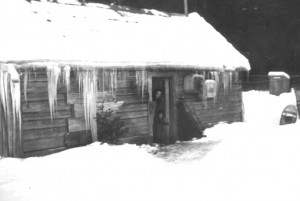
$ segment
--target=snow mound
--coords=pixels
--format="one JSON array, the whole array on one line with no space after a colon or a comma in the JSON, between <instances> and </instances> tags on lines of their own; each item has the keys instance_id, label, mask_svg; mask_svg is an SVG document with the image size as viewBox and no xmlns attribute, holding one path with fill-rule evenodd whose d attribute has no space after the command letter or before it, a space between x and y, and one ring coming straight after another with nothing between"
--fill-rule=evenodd
<instances>
[{"instance_id":1,"label":"snow mound","mask_svg":"<svg viewBox=\"0 0 300 201\"><path fill-rule=\"evenodd\" d=\"M38 201L42 200L51 201L64 201L68 200L77 201L85 200L90 201L122 201L126 200L137 201L142 200L149 201L158 200L221 201L255 201L259 200L268 201L300 201L300 195L300 137L299 133L300 123L279 126L273 122L272 111L269 107L281 107L281 101L286 104L294 99L291 92L278 97L270 95L266 92L249 91L243 93L246 115L249 121L230 124L219 124L205 131L208 138L186 142L180 142L165 148L167 157L176 163L169 163L150 153L157 153L158 148L146 145L142 146L131 145L113 146L97 142L87 146L68 150L48 156L23 159L4 158L0 160L0 193L1 201ZM218 141L219 143L204 157L199 157L203 152L203 145ZM259 115L262 111L271 113L269 115ZM266 107L258 106L258 103Z\"/></svg>"},{"instance_id":2,"label":"snow mound","mask_svg":"<svg viewBox=\"0 0 300 201\"><path fill-rule=\"evenodd\" d=\"M281 115L284 109L288 105L296 105L296 95L293 89L290 93L284 93L279 96L272 95L267 91L255 91L243 92L243 99L245 115L244 114L245 122L258 125L256 126L275 126L279 125Z\"/></svg>"}]
</instances>

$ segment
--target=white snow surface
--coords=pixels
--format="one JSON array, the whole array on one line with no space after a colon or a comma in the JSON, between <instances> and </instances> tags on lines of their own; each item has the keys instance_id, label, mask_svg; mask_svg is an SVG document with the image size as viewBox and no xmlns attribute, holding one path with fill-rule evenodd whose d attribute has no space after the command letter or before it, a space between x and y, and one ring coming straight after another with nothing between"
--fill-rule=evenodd
<instances>
[{"instance_id":1,"label":"white snow surface","mask_svg":"<svg viewBox=\"0 0 300 201\"><path fill-rule=\"evenodd\" d=\"M248 60L235 49L227 40L200 16L194 12L187 17L176 15L171 15L153 10L146 10L149 14L133 12L126 8L122 10L115 10L106 5L91 3L84 6L33 1L29 3L24 0L0 0L0 24L2 28L0 34L0 61L42 60L61 61L71 61L75 64L82 64L98 66L137 66L156 65L179 66L193 66L199 68L203 67L207 68L240 67L251 69Z\"/></svg>"},{"instance_id":2,"label":"white snow surface","mask_svg":"<svg viewBox=\"0 0 300 201\"><path fill-rule=\"evenodd\" d=\"M267 92L252 91L243 93L246 122L229 124L219 124L205 131L207 138L200 139L187 142L181 142L161 148L152 147L147 145L141 146L131 145L111 146L97 142L87 146L69 150L43 157L35 157L24 159L7 158L0 160L0 195L1 201L38 201L43 200L68 201L120 200L174 200L237 201L300 201L300 195L300 146L299 123L279 126L280 115L277 111L272 114L271 108L279 108L283 110L281 102L288 104L295 101L293 92L284 94L278 97L271 95ZM277 125L273 122L277 118ZM162 154L161 149L167 154Z\"/></svg>"}]
</instances>

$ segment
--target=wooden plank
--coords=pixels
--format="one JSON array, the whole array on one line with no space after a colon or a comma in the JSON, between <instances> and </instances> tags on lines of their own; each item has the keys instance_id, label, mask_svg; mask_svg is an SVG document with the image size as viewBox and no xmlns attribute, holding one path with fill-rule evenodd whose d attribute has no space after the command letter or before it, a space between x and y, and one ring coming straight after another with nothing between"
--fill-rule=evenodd
<instances>
[{"instance_id":1,"label":"wooden plank","mask_svg":"<svg viewBox=\"0 0 300 201\"><path fill-rule=\"evenodd\" d=\"M216 112L222 110L226 110L241 109L242 107L242 103L240 102L235 102L237 103L226 104L216 105L218 104L214 105L213 103L208 105L209 106L205 108L203 107L198 106L196 107L194 106L188 108L190 108L194 111L207 113L210 112Z\"/></svg>"},{"instance_id":2,"label":"wooden plank","mask_svg":"<svg viewBox=\"0 0 300 201\"><path fill-rule=\"evenodd\" d=\"M122 119L137 118L143 117L147 117L148 113L147 110L140 110L136 111L132 111L122 112L117 111L116 116L118 116ZM75 104L74 107L75 118L84 118L84 109L83 105L81 105Z\"/></svg>"},{"instance_id":3,"label":"wooden plank","mask_svg":"<svg viewBox=\"0 0 300 201\"><path fill-rule=\"evenodd\" d=\"M22 135L23 139L23 141L33 140L45 138L63 137L68 131L67 127L65 125L64 127L50 128L43 129L31 130L27 130L23 131Z\"/></svg>"},{"instance_id":4,"label":"wooden plank","mask_svg":"<svg viewBox=\"0 0 300 201\"><path fill-rule=\"evenodd\" d=\"M41 67L35 68L31 66L33 65L28 65L30 66L26 66L26 69L22 67L23 68L19 68L20 71L24 74L26 70L29 71L30 71L30 72L34 77L35 73L36 75L38 74L42 74L47 75L47 68L45 64L45 67Z\"/></svg>"},{"instance_id":5,"label":"wooden plank","mask_svg":"<svg viewBox=\"0 0 300 201\"><path fill-rule=\"evenodd\" d=\"M85 119L83 118L69 118L68 120L68 124L69 132L82 131L86 130ZM148 124L147 117L141 117L143 118L129 119L123 119L125 127L131 128L134 127L143 127L148 126Z\"/></svg>"},{"instance_id":6,"label":"wooden plank","mask_svg":"<svg viewBox=\"0 0 300 201\"><path fill-rule=\"evenodd\" d=\"M74 112L75 118L80 118L84 117L84 106L81 104L74 104ZM122 107L121 102L105 102L104 105L105 108L109 108L113 110L113 111L117 111L119 114L119 108L121 108ZM100 112L100 107L102 104L103 103L98 103L97 106L97 112ZM123 111L122 113L124 113ZM121 113L120 115L122 115Z\"/></svg>"},{"instance_id":7,"label":"wooden plank","mask_svg":"<svg viewBox=\"0 0 300 201\"><path fill-rule=\"evenodd\" d=\"M148 115L148 111L144 110L146 111L135 111L123 113L119 113L119 111L117 114L120 118L121 120L128 119L136 118L147 117Z\"/></svg>"},{"instance_id":8,"label":"wooden plank","mask_svg":"<svg viewBox=\"0 0 300 201\"><path fill-rule=\"evenodd\" d=\"M120 113L122 112L141 111L147 110L148 108L147 104L143 104L145 103L141 104L127 105L122 105L119 110L118 113L120 112Z\"/></svg>"},{"instance_id":9,"label":"wooden plank","mask_svg":"<svg viewBox=\"0 0 300 201\"><path fill-rule=\"evenodd\" d=\"M139 94L131 95L133 94L127 95L128 94L124 95L117 95L117 101L124 101L124 104L134 104L138 103L147 102L147 98L148 99L146 95L144 95L144 97L137 95Z\"/></svg>"},{"instance_id":10,"label":"wooden plank","mask_svg":"<svg viewBox=\"0 0 300 201\"><path fill-rule=\"evenodd\" d=\"M130 119L123 120L125 124L125 127L129 127L127 128L133 127L137 127L148 126L148 122L147 117L142 117L144 118Z\"/></svg>"},{"instance_id":11,"label":"wooden plank","mask_svg":"<svg viewBox=\"0 0 300 201\"><path fill-rule=\"evenodd\" d=\"M83 99L82 95L81 95L78 93L68 93L67 96L67 103L70 104L83 104Z\"/></svg>"},{"instance_id":12,"label":"wooden plank","mask_svg":"<svg viewBox=\"0 0 300 201\"><path fill-rule=\"evenodd\" d=\"M228 116L236 114L240 114L241 113L241 109L236 109L230 110L231 109L227 110L222 110L206 112L202 112L196 111L197 116L201 118L201 119L204 118L217 118L221 116Z\"/></svg>"},{"instance_id":13,"label":"wooden plank","mask_svg":"<svg viewBox=\"0 0 300 201\"><path fill-rule=\"evenodd\" d=\"M27 87L27 93L43 93L48 92L48 82L28 82ZM66 88L65 87L62 83L58 83L57 89L58 93L64 93L66 92ZM24 94L24 86L22 83L21 88L21 93Z\"/></svg>"},{"instance_id":14,"label":"wooden plank","mask_svg":"<svg viewBox=\"0 0 300 201\"><path fill-rule=\"evenodd\" d=\"M51 154L60 152L65 150L68 148L62 147L61 148L57 148L44 150L38 151L33 151L24 153L23 156L25 158L30 157L45 156Z\"/></svg>"},{"instance_id":15,"label":"wooden plank","mask_svg":"<svg viewBox=\"0 0 300 201\"><path fill-rule=\"evenodd\" d=\"M137 92L137 88L135 87L122 87L118 86L117 90L117 94L121 94L132 93Z\"/></svg>"},{"instance_id":16,"label":"wooden plank","mask_svg":"<svg viewBox=\"0 0 300 201\"><path fill-rule=\"evenodd\" d=\"M119 87L122 88L128 88L137 87L135 78L127 78L129 79L117 80L117 85L119 89Z\"/></svg>"},{"instance_id":17,"label":"wooden plank","mask_svg":"<svg viewBox=\"0 0 300 201\"><path fill-rule=\"evenodd\" d=\"M83 146L92 143L92 136L90 131L78 131L74 132L71 132L65 135L65 146L69 148L74 147Z\"/></svg>"},{"instance_id":18,"label":"wooden plank","mask_svg":"<svg viewBox=\"0 0 300 201\"><path fill-rule=\"evenodd\" d=\"M200 117L200 119L203 124L214 123L223 122L221 121L228 122L232 122L233 119L240 119L241 115L242 114L236 113L234 114L226 114L217 116L207 117L204 118Z\"/></svg>"},{"instance_id":19,"label":"wooden plank","mask_svg":"<svg viewBox=\"0 0 300 201\"><path fill-rule=\"evenodd\" d=\"M232 100L241 100L241 94L240 92L238 93L233 94L229 95L219 94L218 95L216 99L219 102L223 102L221 101L226 102ZM190 102L200 102L203 100L199 98L197 93L185 93L181 96L183 96L185 101ZM207 100L211 102L213 101L212 97L211 99L209 99Z\"/></svg>"},{"instance_id":20,"label":"wooden plank","mask_svg":"<svg viewBox=\"0 0 300 201\"><path fill-rule=\"evenodd\" d=\"M22 125L23 130L31 130L47 128L51 128L62 127L67 126L67 122L66 119L54 119L52 120L38 120L28 121L24 121Z\"/></svg>"},{"instance_id":21,"label":"wooden plank","mask_svg":"<svg viewBox=\"0 0 300 201\"><path fill-rule=\"evenodd\" d=\"M23 121L36 120L42 120L46 119L51 120L50 110L45 112L24 112L22 113L22 117ZM71 108L70 110L56 111L54 113L53 118L59 118L57 119L66 118L70 118L72 117L72 113Z\"/></svg>"},{"instance_id":22,"label":"wooden plank","mask_svg":"<svg viewBox=\"0 0 300 201\"><path fill-rule=\"evenodd\" d=\"M165 96L165 119L166 123L169 123L170 119L170 96L169 81L170 80L166 79L164 80Z\"/></svg>"},{"instance_id":23,"label":"wooden plank","mask_svg":"<svg viewBox=\"0 0 300 201\"><path fill-rule=\"evenodd\" d=\"M38 101L47 101L49 100L48 95L48 93L27 93L27 102ZM60 94L57 94L57 101L67 100L66 99L66 94L64 93ZM25 97L23 94L21 98L22 102L25 102Z\"/></svg>"},{"instance_id":24,"label":"wooden plank","mask_svg":"<svg viewBox=\"0 0 300 201\"><path fill-rule=\"evenodd\" d=\"M201 110L205 111L206 109L206 111L212 109L219 109L230 108L241 107L242 103L240 101L237 101L233 102L228 102L222 103L216 102L215 104L212 102L208 102L206 108L204 108L204 104L203 103L195 104L192 105L188 104L187 105L194 110Z\"/></svg>"},{"instance_id":25,"label":"wooden plank","mask_svg":"<svg viewBox=\"0 0 300 201\"><path fill-rule=\"evenodd\" d=\"M68 120L68 124L69 132L82 131L86 130L86 128L85 119L83 118L69 118Z\"/></svg>"},{"instance_id":26,"label":"wooden plank","mask_svg":"<svg viewBox=\"0 0 300 201\"><path fill-rule=\"evenodd\" d=\"M73 93L68 93L67 96L67 103L70 104L83 104L83 98L82 94L71 92ZM110 102L114 100L116 98L110 93L106 92L102 93L104 92L98 92L97 95L97 102L100 103L104 101L106 102Z\"/></svg>"},{"instance_id":27,"label":"wooden plank","mask_svg":"<svg viewBox=\"0 0 300 201\"><path fill-rule=\"evenodd\" d=\"M40 101L36 102L31 102L23 103L22 106L22 111L25 112L45 112L50 111L49 102L47 101ZM72 106L71 105L67 105L65 101L57 101L57 106L55 107L55 111L64 110L70 111L72 108Z\"/></svg>"},{"instance_id":28,"label":"wooden plank","mask_svg":"<svg viewBox=\"0 0 300 201\"><path fill-rule=\"evenodd\" d=\"M84 118L84 106L81 104L74 104L74 118Z\"/></svg>"},{"instance_id":29,"label":"wooden plank","mask_svg":"<svg viewBox=\"0 0 300 201\"><path fill-rule=\"evenodd\" d=\"M28 81L27 79L28 84L30 82L46 82L48 81L47 77L47 73L46 72L42 73L37 73L31 72L29 76L28 77ZM23 85L24 82L24 73L22 77L21 75L21 81Z\"/></svg>"},{"instance_id":30,"label":"wooden plank","mask_svg":"<svg viewBox=\"0 0 300 201\"><path fill-rule=\"evenodd\" d=\"M201 113L201 112L204 113L210 113L227 112L233 111L240 110L238 111L242 110L242 108L241 104L238 104L234 105L226 105L228 106L223 105L222 107L212 107L204 109L194 109L194 111Z\"/></svg>"},{"instance_id":31,"label":"wooden plank","mask_svg":"<svg viewBox=\"0 0 300 201\"><path fill-rule=\"evenodd\" d=\"M131 127L129 128L128 133L125 134L124 137L127 136L127 137L132 136L136 136L148 134L148 126L144 126L140 127Z\"/></svg>"},{"instance_id":32,"label":"wooden plank","mask_svg":"<svg viewBox=\"0 0 300 201\"><path fill-rule=\"evenodd\" d=\"M242 97L240 96L234 96L230 97L217 97L217 99L215 101L217 103L226 103L238 101L242 101ZM188 102L192 104L200 104L204 101L200 100L195 100L189 99L191 100L186 100L184 101ZM210 98L206 100L208 101L206 102L210 103L214 103L214 100L215 99Z\"/></svg>"},{"instance_id":33,"label":"wooden plank","mask_svg":"<svg viewBox=\"0 0 300 201\"><path fill-rule=\"evenodd\" d=\"M37 151L42 150L58 148L63 148L64 146L64 137L60 137L56 138L45 138L36 140L32 140L23 142L23 152Z\"/></svg>"}]
</instances>

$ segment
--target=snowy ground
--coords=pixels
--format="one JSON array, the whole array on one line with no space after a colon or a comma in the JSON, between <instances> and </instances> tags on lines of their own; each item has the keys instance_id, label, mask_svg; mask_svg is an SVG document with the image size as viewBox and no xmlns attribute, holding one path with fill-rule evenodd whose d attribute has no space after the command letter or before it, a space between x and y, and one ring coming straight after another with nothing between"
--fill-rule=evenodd
<instances>
[{"instance_id":1,"label":"snowy ground","mask_svg":"<svg viewBox=\"0 0 300 201\"><path fill-rule=\"evenodd\" d=\"M74 201L89 200L187 200L224 201L300 201L300 137L299 133L300 123L282 126L278 126L281 112L286 104L295 103L294 93L285 94L279 97L272 96L265 92L250 91L243 94L246 123L220 124L205 131L207 138L186 142L180 142L176 144L158 149L154 147L129 145L116 146L102 145L95 143L85 147L77 148L44 157L29 158L24 160L8 158L0 160L0 201L27 201L48 200L63 201L70 200Z\"/></svg>"}]
</instances>

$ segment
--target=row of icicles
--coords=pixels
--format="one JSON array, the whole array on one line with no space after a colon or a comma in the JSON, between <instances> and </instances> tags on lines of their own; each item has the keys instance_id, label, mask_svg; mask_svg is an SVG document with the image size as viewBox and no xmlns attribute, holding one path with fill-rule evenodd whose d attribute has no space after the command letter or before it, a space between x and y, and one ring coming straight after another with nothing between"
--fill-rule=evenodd
<instances>
[{"instance_id":1,"label":"row of icicles","mask_svg":"<svg viewBox=\"0 0 300 201\"><path fill-rule=\"evenodd\" d=\"M84 115L86 127L86 130L91 130L93 141L97 141L97 127L95 119L97 110L97 105L98 93L105 97L105 92L116 97L117 85L117 70L114 68L108 70L92 68L83 70L77 68L71 69L71 67L67 65L68 66L61 67L57 64L51 64L53 63L47 65L48 96L49 102L51 120L55 114L55 109L57 105L57 88L60 78L63 78L63 83L67 90L68 94L70 90L70 80L71 70L76 73L76 77L78 82L79 90L79 94L83 99ZM142 94L141 95L143 99L146 76L144 70L140 71L136 71L136 83L138 94ZM27 83L30 78L30 71L26 70L24 74L24 96L26 102L27 100Z\"/></svg>"},{"instance_id":2,"label":"row of icicles","mask_svg":"<svg viewBox=\"0 0 300 201\"><path fill-rule=\"evenodd\" d=\"M203 75L202 76L204 80L209 79L214 80L216 83L216 95L217 96L213 97L214 106L216 104L218 91L219 91L220 83L220 82L222 78L224 94L228 94L232 87L233 82L237 82L239 79L239 73L237 72L225 72L213 71L207 72L203 71ZM203 94L203 100L205 108L207 105L207 100L206 95L207 94ZM203 90L203 93L206 91L204 90Z\"/></svg>"}]
</instances>

